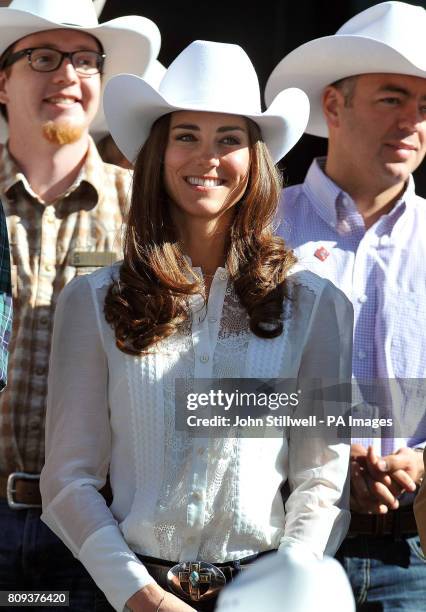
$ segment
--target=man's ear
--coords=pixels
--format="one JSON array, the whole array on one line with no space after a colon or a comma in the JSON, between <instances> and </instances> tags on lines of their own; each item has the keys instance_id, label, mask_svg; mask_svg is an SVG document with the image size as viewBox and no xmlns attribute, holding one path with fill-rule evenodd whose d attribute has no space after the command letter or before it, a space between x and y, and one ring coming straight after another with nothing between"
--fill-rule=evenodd
<instances>
[{"instance_id":1,"label":"man's ear","mask_svg":"<svg viewBox=\"0 0 426 612\"><path fill-rule=\"evenodd\" d=\"M325 88L322 97L322 106L324 115L329 128L335 127L333 128L339 127L341 110L344 106L344 96L340 90L331 85Z\"/></svg>"},{"instance_id":2,"label":"man's ear","mask_svg":"<svg viewBox=\"0 0 426 612\"><path fill-rule=\"evenodd\" d=\"M5 70L1 70L3 71L0 71L0 103L5 104L9 103L9 99L6 91L7 89L7 79L8 81L7 75Z\"/></svg>"}]
</instances>

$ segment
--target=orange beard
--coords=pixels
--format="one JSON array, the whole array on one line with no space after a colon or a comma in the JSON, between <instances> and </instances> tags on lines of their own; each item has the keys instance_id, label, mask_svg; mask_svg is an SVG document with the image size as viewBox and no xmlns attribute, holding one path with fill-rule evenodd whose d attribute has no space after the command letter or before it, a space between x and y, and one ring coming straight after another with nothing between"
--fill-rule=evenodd
<instances>
[{"instance_id":1,"label":"orange beard","mask_svg":"<svg viewBox=\"0 0 426 612\"><path fill-rule=\"evenodd\" d=\"M42 127L43 135L46 140L51 143L60 145L71 144L78 141L82 136L84 131L84 127L80 125L76 125L66 122L61 122L47 121Z\"/></svg>"}]
</instances>

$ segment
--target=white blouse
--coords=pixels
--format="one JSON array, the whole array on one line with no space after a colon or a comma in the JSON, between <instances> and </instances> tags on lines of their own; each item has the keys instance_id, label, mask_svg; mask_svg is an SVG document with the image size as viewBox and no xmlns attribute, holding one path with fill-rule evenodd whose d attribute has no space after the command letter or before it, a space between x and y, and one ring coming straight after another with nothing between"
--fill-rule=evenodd
<instances>
[{"instance_id":1,"label":"white blouse","mask_svg":"<svg viewBox=\"0 0 426 612\"><path fill-rule=\"evenodd\" d=\"M175 561L202 559L214 563L239 559L261 551L296 546L306 554L321 557L324 551L335 553L350 524L345 490L350 446L344 443L328 444L324 439L290 433L289 438L200 438L175 430L174 379L221 378L324 378L350 381L352 345L352 305L333 284L307 271L294 271L287 280L289 298L284 301L284 332L276 339L262 339L249 332L247 314L239 303L225 269L219 267L212 282L207 308L201 295L191 298L191 322L179 333L164 341L145 357L125 355L116 348L114 334L103 313L105 296L112 277L118 275L118 265L73 280L63 291L57 304L51 357L46 432L46 464L42 473L43 519L87 568L114 608L122 611L128 598L153 580L134 553ZM98 491L104 484L109 470L114 502L109 509ZM284 510L280 488L287 479L291 490Z\"/></svg>"}]
</instances>

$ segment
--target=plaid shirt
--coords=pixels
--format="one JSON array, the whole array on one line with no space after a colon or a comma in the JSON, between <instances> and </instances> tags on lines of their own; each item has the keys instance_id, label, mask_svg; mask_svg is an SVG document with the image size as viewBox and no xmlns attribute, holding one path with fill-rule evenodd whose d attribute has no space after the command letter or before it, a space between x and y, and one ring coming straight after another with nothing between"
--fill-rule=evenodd
<instances>
[{"instance_id":1,"label":"plaid shirt","mask_svg":"<svg viewBox=\"0 0 426 612\"><path fill-rule=\"evenodd\" d=\"M6 221L3 208L0 201L0 391L5 387L7 379L8 353L8 346L11 334L12 324L12 308L11 285L10 260L9 245Z\"/></svg>"},{"instance_id":2,"label":"plaid shirt","mask_svg":"<svg viewBox=\"0 0 426 612\"><path fill-rule=\"evenodd\" d=\"M131 175L129 171L103 162L91 140L86 159L77 181L61 196L47 205L33 192L25 177L16 166L5 146L0 151L0 191L2 195L9 233L12 267L12 293L14 301L14 316L11 342L8 386L0 398L0 474L6 475L12 471L40 472L44 462L44 428L49 356L55 304L61 290L75 275L89 272L116 259L121 254L121 228L130 188Z\"/></svg>"}]
</instances>

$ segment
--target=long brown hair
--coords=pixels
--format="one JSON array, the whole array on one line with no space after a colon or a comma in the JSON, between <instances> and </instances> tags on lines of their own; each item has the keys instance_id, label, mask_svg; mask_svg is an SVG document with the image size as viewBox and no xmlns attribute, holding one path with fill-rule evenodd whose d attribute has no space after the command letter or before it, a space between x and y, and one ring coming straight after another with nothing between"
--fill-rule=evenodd
<instances>
[{"instance_id":1,"label":"long brown hair","mask_svg":"<svg viewBox=\"0 0 426 612\"><path fill-rule=\"evenodd\" d=\"M151 129L151 134L136 158L130 208L124 242L124 261L120 268L119 279L111 284L105 299L105 317L115 331L117 347L126 354L141 355L160 341L175 333L189 317L188 296L203 292L203 282L192 270L182 252L177 231L170 219L169 202L163 183L163 163L169 132L170 114L159 118ZM258 126L252 120L247 120L250 146L250 166L247 187L240 201L234 206L235 214L231 225L226 265L240 302L247 312L251 331L259 337L272 338L282 334L282 307L285 296L285 278L296 260L294 254L286 248L282 239L273 235L272 227L281 189L281 179L262 140Z\"/></svg>"}]
</instances>

